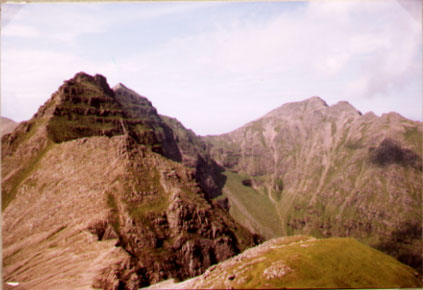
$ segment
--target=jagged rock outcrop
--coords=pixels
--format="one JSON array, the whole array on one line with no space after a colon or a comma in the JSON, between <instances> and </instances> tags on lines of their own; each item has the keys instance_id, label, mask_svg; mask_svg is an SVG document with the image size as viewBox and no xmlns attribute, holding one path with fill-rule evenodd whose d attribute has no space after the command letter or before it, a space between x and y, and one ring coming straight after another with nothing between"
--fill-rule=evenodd
<instances>
[{"instance_id":1,"label":"jagged rock outcrop","mask_svg":"<svg viewBox=\"0 0 423 290\"><path fill-rule=\"evenodd\" d=\"M186 129L177 119L164 116L160 118L171 128L178 147L180 151L183 164L191 168L195 168L195 177L198 181L201 187L206 193L208 198L215 198L221 195L226 178L222 173L225 170L214 161L206 150L206 145L199 136L197 136L192 130Z\"/></svg>"},{"instance_id":2,"label":"jagged rock outcrop","mask_svg":"<svg viewBox=\"0 0 423 290\"><path fill-rule=\"evenodd\" d=\"M28 122L23 122L11 133L2 137L3 267L3 281L18 281L21 287L35 289L77 289L93 287L107 289L135 289L170 277L181 280L200 274L211 265L224 260L257 243L259 239L234 221L225 210L206 198L196 179L195 169L191 169L178 162L178 143L172 143L173 133L161 120L148 100L122 92L122 85L112 90L102 75L93 77L79 72L75 77L65 82Z\"/></svg>"},{"instance_id":3,"label":"jagged rock outcrop","mask_svg":"<svg viewBox=\"0 0 423 290\"><path fill-rule=\"evenodd\" d=\"M116 99L122 106L130 118L143 118L143 120L149 127L153 129L156 137L161 146L162 152L166 157L178 162L182 162L186 166L194 169L195 173L195 177L208 198L213 198L220 195L225 179L221 173L224 169L217 165L205 150L205 145L195 133L187 129L176 119L158 114L156 109L152 105L150 101L122 84L118 84L113 89L116 95Z\"/></svg>"},{"instance_id":4,"label":"jagged rock outcrop","mask_svg":"<svg viewBox=\"0 0 423 290\"><path fill-rule=\"evenodd\" d=\"M217 136L208 136L203 139L208 145L208 151L214 160L229 171L227 185L238 182L243 191L252 190L241 184L241 180L250 180L257 201L264 200L271 205L267 212L275 212L271 218L258 211L258 202L241 204L243 198L232 188L226 186L223 190L229 199L238 220L253 231L264 234L267 238L288 234L312 234L319 237L342 236L352 236L374 247L381 249L406 263L421 270L422 252L421 230L422 214L422 124L405 118L393 112L378 117L371 112L363 115L347 102L342 102L329 106L318 96L304 101L286 104L232 132ZM399 233L411 231L416 234L398 237ZM280 228L275 227L276 218Z\"/></svg>"},{"instance_id":5,"label":"jagged rock outcrop","mask_svg":"<svg viewBox=\"0 0 423 290\"><path fill-rule=\"evenodd\" d=\"M162 154L167 157L175 161L180 162L181 158L180 150L174 138L172 130L167 125L159 116L156 109L154 108L149 100L133 91L122 84L117 84L113 89L116 101L120 104L127 115L128 119L142 120L143 124L152 130L153 130L155 137L160 145Z\"/></svg>"}]
</instances>

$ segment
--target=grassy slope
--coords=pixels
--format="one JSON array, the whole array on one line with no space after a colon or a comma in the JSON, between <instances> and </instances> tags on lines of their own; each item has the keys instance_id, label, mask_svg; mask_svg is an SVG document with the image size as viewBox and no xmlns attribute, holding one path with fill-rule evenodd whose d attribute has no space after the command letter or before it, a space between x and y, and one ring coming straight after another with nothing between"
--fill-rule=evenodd
<instances>
[{"instance_id":1,"label":"grassy slope","mask_svg":"<svg viewBox=\"0 0 423 290\"><path fill-rule=\"evenodd\" d=\"M242 254L211 269L188 285L183 285L189 288L214 288L223 289L228 287L241 288L338 288L384 288L421 287L420 281L416 277L416 272L411 268L397 261L393 258L356 241L350 238L315 239L310 237L297 236L272 240L264 244L246 251ZM272 278L266 275L273 269L277 274Z\"/></svg>"},{"instance_id":2,"label":"grassy slope","mask_svg":"<svg viewBox=\"0 0 423 290\"><path fill-rule=\"evenodd\" d=\"M227 178L223 192L223 196L228 198L231 203L230 214L238 221L246 227L253 231L262 235L267 238L283 235L279 217L274 206L267 195L258 192L251 187L242 184L242 180L247 179L248 176L228 171L224 173Z\"/></svg>"}]
</instances>

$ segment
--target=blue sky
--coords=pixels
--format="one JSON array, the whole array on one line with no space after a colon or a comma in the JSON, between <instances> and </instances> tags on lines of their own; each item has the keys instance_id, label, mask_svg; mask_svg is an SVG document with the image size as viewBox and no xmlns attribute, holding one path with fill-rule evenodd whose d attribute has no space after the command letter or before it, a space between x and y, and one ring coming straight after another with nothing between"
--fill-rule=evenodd
<instances>
[{"instance_id":1,"label":"blue sky","mask_svg":"<svg viewBox=\"0 0 423 290\"><path fill-rule=\"evenodd\" d=\"M363 113L370 111L380 114L395 111L410 119L422 120L422 46L421 13L421 0L377 1L349 1L278 2L148 2L3 4L1 29L1 79L2 115L20 121L29 119L62 83L79 71L104 74L111 86L120 82L149 98L161 114L175 117L198 134L218 134L231 131L287 102L298 101L318 95L332 105L341 100L348 101Z\"/></svg>"}]
</instances>

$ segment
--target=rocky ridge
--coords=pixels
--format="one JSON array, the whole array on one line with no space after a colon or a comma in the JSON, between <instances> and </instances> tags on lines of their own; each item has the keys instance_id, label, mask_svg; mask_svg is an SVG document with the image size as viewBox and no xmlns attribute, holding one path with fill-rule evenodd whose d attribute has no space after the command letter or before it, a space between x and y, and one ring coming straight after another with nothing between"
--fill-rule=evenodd
<instances>
[{"instance_id":1,"label":"rocky ridge","mask_svg":"<svg viewBox=\"0 0 423 290\"><path fill-rule=\"evenodd\" d=\"M195 177L202 189L206 194L206 198L211 198L221 195L225 177L221 173L224 169L218 166L206 151L204 142L190 130L186 129L177 119L157 114L156 110L148 99L140 95L122 84L119 84L112 89L115 91L117 100L125 109L131 117L135 117L146 116L145 120L154 131L157 138L163 149L165 156L190 168L194 169L195 173Z\"/></svg>"},{"instance_id":2,"label":"rocky ridge","mask_svg":"<svg viewBox=\"0 0 423 290\"><path fill-rule=\"evenodd\" d=\"M39 110L31 120L22 123L11 133L2 137L3 271L4 281L18 281L21 287L29 289L74 289L79 288L136 289L171 277L180 280L199 275L212 265L224 260L257 243L259 239L234 221L221 207L209 200L196 178L196 169L179 164L177 143L172 143L173 133L161 120L147 99L127 93L128 89L120 85L112 90L101 75L91 76L79 72L75 77L65 82Z\"/></svg>"}]
</instances>

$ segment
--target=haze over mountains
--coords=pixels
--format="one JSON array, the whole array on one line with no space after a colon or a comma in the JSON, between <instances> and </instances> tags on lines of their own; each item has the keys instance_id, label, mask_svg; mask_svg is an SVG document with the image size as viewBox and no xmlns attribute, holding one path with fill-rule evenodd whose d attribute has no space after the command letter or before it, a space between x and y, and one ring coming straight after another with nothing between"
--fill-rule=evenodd
<instances>
[{"instance_id":1,"label":"haze over mountains","mask_svg":"<svg viewBox=\"0 0 423 290\"><path fill-rule=\"evenodd\" d=\"M370 113L363 115L345 101L330 107L317 96L301 102L287 104L227 135L199 137L173 118L159 115L149 100L120 83L111 89L103 76L79 73L63 84L29 121L20 123L13 132L2 136L3 281L19 281L21 289L73 289L77 288L134 289L171 278L182 280L202 274L212 265L222 262L267 239L288 235L306 234L318 237L351 237L380 250L421 271L422 169L422 123L408 120L394 113L378 117ZM272 260L266 269L257 268L257 276L238 280L229 273L227 278L237 287L249 286L260 287L300 287L303 268L290 258L304 248L296 246L280 256L287 264L276 266ZM309 255L315 255L314 249L327 253L336 248L349 247L351 255L334 255L334 259L347 268L355 269L359 282L336 283L337 273L323 281L320 287L368 287L378 285L378 280L370 281L359 271L364 260L353 259L352 255L363 250L365 246L353 240L319 240L319 246L307 248ZM370 271L389 272L392 267L398 269L382 287L418 287L421 282L416 271L373 249L378 265L368 265ZM316 259L311 259L312 269L330 266ZM258 267L257 256L248 262L251 267ZM248 284L251 279L263 279L263 284ZM276 273L289 268L284 275L267 275L272 271ZM257 254L267 250L266 246L258 246ZM320 276L316 274L309 283L317 282ZM212 287L206 283L194 287ZM214 287L227 286L227 281Z\"/></svg>"}]
</instances>

